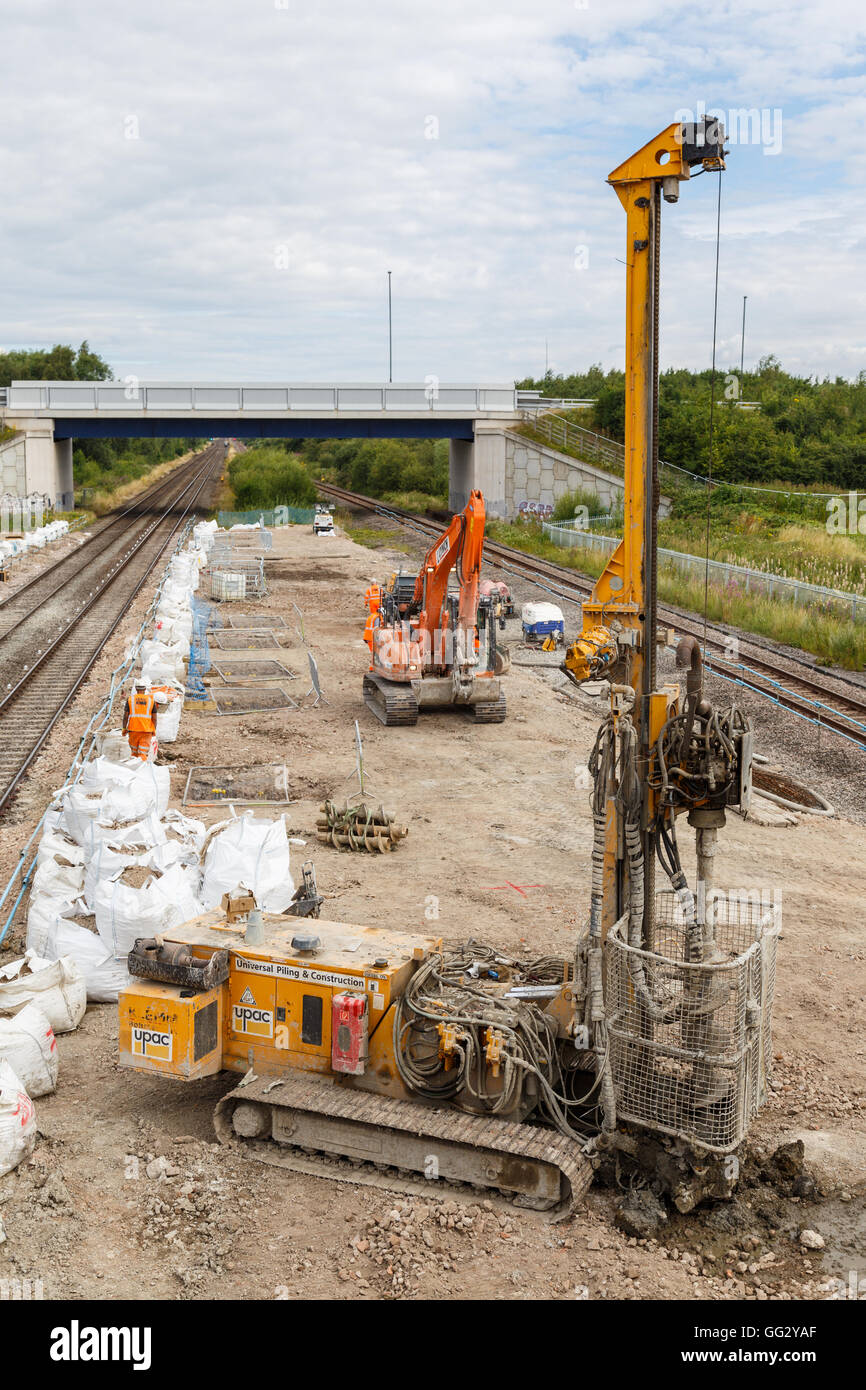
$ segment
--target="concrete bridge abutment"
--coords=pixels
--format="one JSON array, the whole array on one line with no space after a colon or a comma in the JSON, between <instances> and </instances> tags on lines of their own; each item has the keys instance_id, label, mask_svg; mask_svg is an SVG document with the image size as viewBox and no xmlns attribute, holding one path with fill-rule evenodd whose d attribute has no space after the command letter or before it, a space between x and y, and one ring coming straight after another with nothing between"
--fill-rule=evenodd
<instances>
[{"instance_id":1,"label":"concrete bridge abutment","mask_svg":"<svg viewBox=\"0 0 866 1390\"><path fill-rule=\"evenodd\" d=\"M37 492L46 495L57 510L72 510L74 497L72 438L54 439L53 421L40 418L29 420L16 418L14 424L16 434L0 444L0 492L23 498Z\"/></svg>"}]
</instances>

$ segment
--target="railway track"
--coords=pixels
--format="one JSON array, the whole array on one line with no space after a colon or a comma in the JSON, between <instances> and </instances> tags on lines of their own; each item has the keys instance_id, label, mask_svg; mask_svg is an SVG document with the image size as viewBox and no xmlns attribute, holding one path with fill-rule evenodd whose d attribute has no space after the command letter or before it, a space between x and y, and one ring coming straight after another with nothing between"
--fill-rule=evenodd
<instances>
[{"instance_id":1,"label":"railway track","mask_svg":"<svg viewBox=\"0 0 866 1390\"><path fill-rule=\"evenodd\" d=\"M707 625L696 615L671 606L659 605L658 620L681 634L695 635L705 649L705 666L715 674L768 699L799 716L866 748L866 688L844 677L822 672L807 660L790 656L756 640L745 640L737 634L734 645L731 633L715 625ZM548 593L570 602L581 603L593 586L593 578L566 566L534 556L498 542L485 540L485 553L505 571L543 587ZM351 508L372 511L410 527L426 538L441 534L441 524L330 484L318 483L319 491Z\"/></svg>"},{"instance_id":2,"label":"railway track","mask_svg":"<svg viewBox=\"0 0 866 1390\"><path fill-rule=\"evenodd\" d=\"M60 715L64 712L169 542L193 511L223 462L223 445L214 443L98 527L89 540L15 591L0 608L0 812L6 807Z\"/></svg>"}]
</instances>

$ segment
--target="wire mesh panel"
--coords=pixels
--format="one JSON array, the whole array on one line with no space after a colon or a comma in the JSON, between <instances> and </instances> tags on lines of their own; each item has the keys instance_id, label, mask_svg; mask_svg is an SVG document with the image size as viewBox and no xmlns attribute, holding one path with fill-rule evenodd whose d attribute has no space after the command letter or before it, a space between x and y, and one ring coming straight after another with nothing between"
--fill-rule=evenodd
<instances>
[{"instance_id":1,"label":"wire mesh panel","mask_svg":"<svg viewBox=\"0 0 866 1390\"><path fill-rule=\"evenodd\" d=\"M605 997L611 1065L619 1118L670 1134L712 1151L725 1153L737 1147L764 1098L771 1059L771 1022L778 927L774 913L746 894L728 895L710 904L699 942L681 915L675 895L664 893L657 896L655 950L651 952L628 945L626 917L610 930L605 945Z\"/></svg>"},{"instance_id":2,"label":"wire mesh panel","mask_svg":"<svg viewBox=\"0 0 866 1390\"><path fill-rule=\"evenodd\" d=\"M263 552L272 549L273 539L271 532L258 525L251 525L242 529L230 530L219 529L214 533L213 542L216 547L224 549L250 549Z\"/></svg>"},{"instance_id":3,"label":"wire mesh panel","mask_svg":"<svg viewBox=\"0 0 866 1390\"><path fill-rule=\"evenodd\" d=\"M193 625L187 674L186 697L195 700L207 700L208 694L203 682L203 677L211 668L208 634L209 627L221 621L212 605L194 596L192 602Z\"/></svg>"}]
</instances>

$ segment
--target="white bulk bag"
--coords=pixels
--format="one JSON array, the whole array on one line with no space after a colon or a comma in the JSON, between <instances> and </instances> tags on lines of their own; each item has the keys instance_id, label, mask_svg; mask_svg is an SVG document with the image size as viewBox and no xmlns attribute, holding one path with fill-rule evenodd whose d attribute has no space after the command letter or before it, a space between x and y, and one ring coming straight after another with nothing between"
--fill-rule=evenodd
<instances>
[{"instance_id":1,"label":"white bulk bag","mask_svg":"<svg viewBox=\"0 0 866 1390\"><path fill-rule=\"evenodd\" d=\"M27 948L35 951L38 956L51 960L56 959L56 954L48 950L43 950L43 944L53 939L59 919L68 917L76 912L76 905L69 900L56 898L40 893L31 892L28 910L26 941Z\"/></svg>"},{"instance_id":2,"label":"white bulk bag","mask_svg":"<svg viewBox=\"0 0 866 1390\"><path fill-rule=\"evenodd\" d=\"M93 820L127 822L141 819L153 813L161 816L167 808L170 794L170 770L131 756L119 763L101 755L85 765L78 783L68 791L64 800L72 809L63 828L71 828L72 819L80 835L82 813L87 821ZM80 837L74 836L79 844L84 843Z\"/></svg>"},{"instance_id":3,"label":"white bulk bag","mask_svg":"<svg viewBox=\"0 0 866 1390\"><path fill-rule=\"evenodd\" d=\"M170 581L176 583L189 591L194 591L198 584L200 573L199 568L190 555L184 553L174 556L169 565L169 575Z\"/></svg>"},{"instance_id":4,"label":"white bulk bag","mask_svg":"<svg viewBox=\"0 0 866 1390\"><path fill-rule=\"evenodd\" d=\"M120 761L109 758L103 754L85 763L76 785L89 794L104 791L111 787L127 785L138 775L140 760L133 759L130 755L127 741L126 757Z\"/></svg>"},{"instance_id":5,"label":"white bulk bag","mask_svg":"<svg viewBox=\"0 0 866 1390\"><path fill-rule=\"evenodd\" d=\"M99 817L102 806L102 791L86 791L74 785L63 795L60 829L81 846L85 845L94 823Z\"/></svg>"},{"instance_id":6,"label":"white bulk bag","mask_svg":"<svg viewBox=\"0 0 866 1390\"><path fill-rule=\"evenodd\" d=\"M123 824L141 820L153 814L160 817L166 812L170 793L170 769L141 759L132 759L135 768L125 785L114 785L105 790L99 819L102 824L113 822ZM127 764L112 766L125 767Z\"/></svg>"},{"instance_id":7,"label":"white bulk bag","mask_svg":"<svg viewBox=\"0 0 866 1390\"><path fill-rule=\"evenodd\" d=\"M106 952L105 945L99 935L76 923L63 918L58 913L49 931L43 928L39 934L28 919L27 946L37 951L40 956L53 960L65 956L71 957L84 977L89 1002L117 1002L118 993L129 984L128 970L116 961L112 952Z\"/></svg>"},{"instance_id":8,"label":"white bulk bag","mask_svg":"<svg viewBox=\"0 0 866 1390\"><path fill-rule=\"evenodd\" d=\"M205 854L201 895L206 910L218 906L224 894L235 890L240 882L252 892L259 907L270 912L283 912L291 903L294 893L294 885L290 870L290 852L283 816L273 821L255 818L249 813L228 821L214 836Z\"/></svg>"},{"instance_id":9,"label":"white bulk bag","mask_svg":"<svg viewBox=\"0 0 866 1390\"><path fill-rule=\"evenodd\" d=\"M173 865L162 877L149 880L140 888L133 888L116 878L97 884L94 895L96 926L106 948L112 950L116 959L125 959L138 937L154 937L201 914L202 908L193 891L193 878L181 865Z\"/></svg>"},{"instance_id":10,"label":"white bulk bag","mask_svg":"<svg viewBox=\"0 0 866 1390\"><path fill-rule=\"evenodd\" d=\"M159 817L154 813L137 821L126 824L119 824L112 822L91 822L84 843L84 848L88 857L93 855L102 843L108 842L114 849L133 854L141 853L157 845L165 843L166 834Z\"/></svg>"},{"instance_id":11,"label":"white bulk bag","mask_svg":"<svg viewBox=\"0 0 866 1390\"><path fill-rule=\"evenodd\" d=\"M88 912L94 912L96 887L101 882L116 878L128 867L154 868L164 873L177 863L195 870L194 882L197 887L199 850L196 842L173 838L134 854L106 840L97 846L87 865L82 895L84 904Z\"/></svg>"},{"instance_id":12,"label":"white bulk bag","mask_svg":"<svg viewBox=\"0 0 866 1390\"><path fill-rule=\"evenodd\" d=\"M34 1001L53 1027L55 1034L74 1030L80 1022L86 1009L86 989L82 973L70 957L62 957L53 962L39 957L30 949L25 956L0 969L0 1012L8 1012Z\"/></svg>"},{"instance_id":13,"label":"white bulk bag","mask_svg":"<svg viewBox=\"0 0 866 1390\"><path fill-rule=\"evenodd\" d=\"M31 893L68 901L72 901L80 895L84 887L85 871L83 864L67 865L58 862L54 856L44 858L40 863L37 856L37 868L31 886Z\"/></svg>"},{"instance_id":14,"label":"white bulk bag","mask_svg":"<svg viewBox=\"0 0 866 1390\"><path fill-rule=\"evenodd\" d=\"M205 842L207 830L204 822L188 816L173 808L168 810L163 818L163 824L168 837L177 837L182 843L196 849L196 862Z\"/></svg>"},{"instance_id":15,"label":"white bulk bag","mask_svg":"<svg viewBox=\"0 0 866 1390\"><path fill-rule=\"evenodd\" d=\"M176 742L179 731L183 701L182 693L175 691L167 692L168 701L166 705L157 708L156 723L156 733L159 744Z\"/></svg>"},{"instance_id":16,"label":"white bulk bag","mask_svg":"<svg viewBox=\"0 0 866 1390\"><path fill-rule=\"evenodd\" d=\"M168 665L174 664L181 667L181 675L183 664L188 654L189 640L175 642L169 639L168 635L161 632L159 638L149 639L142 642L139 654L143 670L158 662L163 662Z\"/></svg>"},{"instance_id":17,"label":"white bulk bag","mask_svg":"<svg viewBox=\"0 0 866 1390\"><path fill-rule=\"evenodd\" d=\"M192 636L193 624L192 615L181 617L158 616L154 624L154 631L155 639L169 645L182 645L188 647Z\"/></svg>"},{"instance_id":18,"label":"white bulk bag","mask_svg":"<svg viewBox=\"0 0 866 1390\"><path fill-rule=\"evenodd\" d=\"M144 850L139 856L116 846L107 838L95 845L86 867L82 896L84 905L88 913L95 912L95 891L99 883L115 877L127 867L143 864L149 849Z\"/></svg>"},{"instance_id":19,"label":"white bulk bag","mask_svg":"<svg viewBox=\"0 0 866 1390\"><path fill-rule=\"evenodd\" d=\"M58 1055L55 1035L49 1020L36 1004L28 1003L13 1017L0 1016L0 1061L7 1061L31 1098L36 1098L55 1089L58 1071Z\"/></svg>"},{"instance_id":20,"label":"white bulk bag","mask_svg":"<svg viewBox=\"0 0 866 1390\"><path fill-rule=\"evenodd\" d=\"M8 1063L0 1059L0 1177L11 1171L33 1152L37 1131L35 1109L22 1082Z\"/></svg>"},{"instance_id":21,"label":"white bulk bag","mask_svg":"<svg viewBox=\"0 0 866 1390\"><path fill-rule=\"evenodd\" d=\"M37 852L36 862L38 867L47 861L53 861L62 866L64 862L70 865L81 865L84 861L84 854L81 846L77 844L59 831L49 828L46 821L46 827L43 832Z\"/></svg>"},{"instance_id":22,"label":"white bulk bag","mask_svg":"<svg viewBox=\"0 0 866 1390\"><path fill-rule=\"evenodd\" d=\"M185 670L185 662L188 652L185 647L182 655L177 648L170 648L161 644L164 649L160 652L153 652L142 665L141 672L142 679L152 686L164 685L184 678Z\"/></svg>"}]
</instances>

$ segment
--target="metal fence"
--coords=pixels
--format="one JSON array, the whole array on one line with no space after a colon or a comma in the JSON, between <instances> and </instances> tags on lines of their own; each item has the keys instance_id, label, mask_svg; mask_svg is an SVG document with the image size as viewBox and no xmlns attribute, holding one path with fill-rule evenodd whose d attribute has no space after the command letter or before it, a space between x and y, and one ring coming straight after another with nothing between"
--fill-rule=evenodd
<instances>
[{"instance_id":1,"label":"metal fence","mask_svg":"<svg viewBox=\"0 0 866 1390\"><path fill-rule=\"evenodd\" d=\"M711 583L717 588L735 589L758 596L821 608L856 622L866 622L866 596L839 591L791 578L745 567L729 562L716 561L661 547L657 550L661 567L677 570L689 577L703 579L708 562ZM575 522L551 523L543 522L543 534L556 545L610 554L619 543L619 537L612 537L578 529Z\"/></svg>"},{"instance_id":2,"label":"metal fence","mask_svg":"<svg viewBox=\"0 0 866 1390\"><path fill-rule=\"evenodd\" d=\"M222 625L222 620L216 607L199 597L193 596L192 602L193 628L191 639L185 695L188 700L207 700L209 696L202 677L211 669L210 651L207 636L209 628Z\"/></svg>"},{"instance_id":3,"label":"metal fence","mask_svg":"<svg viewBox=\"0 0 866 1390\"><path fill-rule=\"evenodd\" d=\"M201 572L202 585L209 597L216 600L261 598L267 593L267 589L262 558L254 556L248 552L214 550L209 553L207 566Z\"/></svg>"},{"instance_id":4,"label":"metal fence","mask_svg":"<svg viewBox=\"0 0 866 1390\"><path fill-rule=\"evenodd\" d=\"M230 556L232 552L244 554L263 554L272 549L273 541L271 531L255 524L246 528L232 531L219 529L213 533L211 549L209 553L212 560L214 554L224 553Z\"/></svg>"},{"instance_id":5,"label":"metal fence","mask_svg":"<svg viewBox=\"0 0 866 1390\"><path fill-rule=\"evenodd\" d=\"M621 474L624 470L624 446L581 426L576 425L556 414L537 415L524 409L523 413L524 419L536 433L540 434L554 446L566 451L575 450L586 460L601 462L613 467Z\"/></svg>"},{"instance_id":6,"label":"metal fence","mask_svg":"<svg viewBox=\"0 0 866 1390\"><path fill-rule=\"evenodd\" d=\"M281 505L275 508L253 511L220 511L217 518L221 528L229 528L235 525L258 524L264 527L271 527L292 524L312 524L315 514L315 509Z\"/></svg>"}]
</instances>

